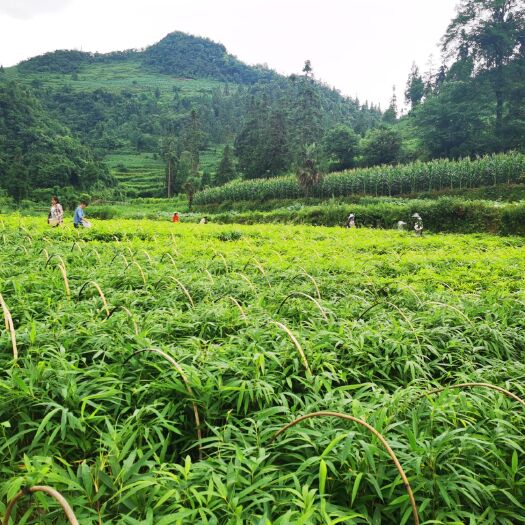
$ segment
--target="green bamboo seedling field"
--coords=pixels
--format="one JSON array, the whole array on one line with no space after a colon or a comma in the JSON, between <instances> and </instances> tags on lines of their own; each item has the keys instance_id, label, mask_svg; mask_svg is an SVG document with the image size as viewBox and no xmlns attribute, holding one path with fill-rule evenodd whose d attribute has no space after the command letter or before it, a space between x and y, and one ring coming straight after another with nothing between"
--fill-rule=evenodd
<instances>
[{"instance_id":1,"label":"green bamboo seedling field","mask_svg":"<svg viewBox=\"0 0 525 525\"><path fill-rule=\"evenodd\" d=\"M427 235L417 239L407 232L276 225L240 226L122 220L96 221L91 230L48 229L40 219L3 215L0 226L0 520L13 524L151 525L420 524L525 524L525 291L525 239L484 235Z\"/></svg>"}]
</instances>

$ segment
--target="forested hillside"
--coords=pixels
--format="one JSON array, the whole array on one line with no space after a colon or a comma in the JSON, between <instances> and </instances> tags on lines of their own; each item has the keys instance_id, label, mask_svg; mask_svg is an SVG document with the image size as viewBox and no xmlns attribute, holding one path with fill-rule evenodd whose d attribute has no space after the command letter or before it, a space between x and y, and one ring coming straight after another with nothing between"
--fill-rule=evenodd
<instances>
[{"instance_id":1,"label":"forested hillside","mask_svg":"<svg viewBox=\"0 0 525 525\"><path fill-rule=\"evenodd\" d=\"M310 60L298 65L298 73L285 78L263 66L247 66L228 53L223 45L179 32L169 34L159 42L144 49L102 54L73 51L55 51L20 63L17 67L0 69L0 84L4 115L0 139L2 162L0 185L17 198L30 196L33 188L71 185L80 190L120 182L113 194L119 198L169 196L185 192L191 201L198 191L240 179L262 179L294 173L306 194L329 172L444 158L455 159L525 149L525 9L518 0L462 0L442 39L442 63L422 73L415 63L409 74L404 94L408 110L401 112L396 90L384 113L373 104L342 96L338 91L317 81ZM54 152L53 161L47 156L26 159L28 147L22 138L42 119L44 129L59 129L44 136L74 144L73 155L57 146L50 149L39 134L30 147ZM6 119L17 113L19 104L28 104L33 119L16 119L16 126L5 125ZM64 165L78 165L77 156L90 159L78 176L73 169L57 168L61 156ZM95 159L104 159L113 179ZM94 174L89 177L82 175L87 169ZM21 177L11 174L23 170Z\"/></svg>"},{"instance_id":2,"label":"forested hillside","mask_svg":"<svg viewBox=\"0 0 525 525\"><path fill-rule=\"evenodd\" d=\"M316 138L341 123L364 133L381 119L379 110L342 96L335 90L314 81L310 74L285 78L264 67L247 66L226 52L223 45L181 33L172 33L158 43L143 50L133 50L102 55L76 51L58 51L28 60L13 68L5 69L0 77L25 86L22 91L37 98L50 116L70 129L74 137L105 159L129 196L159 196L183 191L184 182L193 176L199 188L230 180L244 171L246 177L276 175L290 168L295 159L305 126L313 126ZM265 151L258 153L260 165L252 172L248 159L262 139L266 145ZM253 130L253 119L260 119L263 112L271 117L264 123L267 129ZM233 152L234 143L240 162L232 157L231 167L220 161L226 148L226 157ZM305 105L313 100L315 108L309 113L304 111ZM272 141L264 140L264 133L275 133ZM220 165L225 169L217 175Z\"/></svg>"},{"instance_id":3,"label":"forested hillside","mask_svg":"<svg viewBox=\"0 0 525 525\"><path fill-rule=\"evenodd\" d=\"M101 187L110 186L116 184L104 164L97 160L90 149L79 142L64 125L59 122L43 109L39 100L28 90L15 83L9 82L0 82L0 178L1 186L17 199L25 197L34 189L44 187L58 187L73 186L81 190L91 188L97 185Z\"/></svg>"}]
</instances>

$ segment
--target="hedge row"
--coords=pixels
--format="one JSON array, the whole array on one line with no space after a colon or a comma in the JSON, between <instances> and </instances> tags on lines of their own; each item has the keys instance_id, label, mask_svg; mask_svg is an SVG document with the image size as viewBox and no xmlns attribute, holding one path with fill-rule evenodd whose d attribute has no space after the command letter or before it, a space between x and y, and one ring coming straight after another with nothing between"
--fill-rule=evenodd
<instances>
[{"instance_id":1,"label":"hedge row","mask_svg":"<svg viewBox=\"0 0 525 525\"><path fill-rule=\"evenodd\" d=\"M511 235L525 235L525 203L500 205L485 201L467 201L451 198L444 198L436 200L416 200L393 202L383 202L365 205L358 204L324 205L289 209L283 208L267 212L256 211L243 213L230 212L216 214L210 217L213 222L224 223L254 224L259 223L289 223L328 226L343 226L349 213L354 213L358 225L365 227L384 228L394 228L399 220L407 221L409 228L413 221L410 216L416 212L422 215L425 229L434 232L474 233L483 232Z\"/></svg>"}]
</instances>

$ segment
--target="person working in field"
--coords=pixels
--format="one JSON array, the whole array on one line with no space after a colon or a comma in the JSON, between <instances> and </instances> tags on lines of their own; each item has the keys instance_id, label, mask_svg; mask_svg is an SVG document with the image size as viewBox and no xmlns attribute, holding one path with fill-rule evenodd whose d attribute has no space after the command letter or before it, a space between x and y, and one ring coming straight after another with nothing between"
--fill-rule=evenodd
<instances>
[{"instance_id":1,"label":"person working in field","mask_svg":"<svg viewBox=\"0 0 525 525\"><path fill-rule=\"evenodd\" d=\"M85 215L84 210L88 205L87 201L82 200L79 205L76 209L74 215L74 227L77 228L83 227L84 228L91 228L91 223L85 219Z\"/></svg>"},{"instance_id":2,"label":"person working in field","mask_svg":"<svg viewBox=\"0 0 525 525\"><path fill-rule=\"evenodd\" d=\"M180 220L179 213L175 211L172 217L172 222L174 223L178 223Z\"/></svg>"},{"instance_id":3,"label":"person working in field","mask_svg":"<svg viewBox=\"0 0 525 525\"><path fill-rule=\"evenodd\" d=\"M423 222L421 217L418 213L414 213L412 216L413 219L415 219L414 227L415 235L421 237L423 233Z\"/></svg>"},{"instance_id":4,"label":"person working in field","mask_svg":"<svg viewBox=\"0 0 525 525\"><path fill-rule=\"evenodd\" d=\"M59 201L58 196L52 196L51 201L51 206L50 211L48 217L48 224L54 227L57 227L63 224L63 208Z\"/></svg>"},{"instance_id":5,"label":"person working in field","mask_svg":"<svg viewBox=\"0 0 525 525\"><path fill-rule=\"evenodd\" d=\"M205 215L204 217L202 217L199 223L202 224L206 224L208 223L208 219Z\"/></svg>"},{"instance_id":6,"label":"person working in field","mask_svg":"<svg viewBox=\"0 0 525 525\"><path fill-rule=\"evenodd\" d=\"M348 216L346 224L346 228L356 228L355 218L355 214L352 213Z\"/></svg>"}]
</instances>

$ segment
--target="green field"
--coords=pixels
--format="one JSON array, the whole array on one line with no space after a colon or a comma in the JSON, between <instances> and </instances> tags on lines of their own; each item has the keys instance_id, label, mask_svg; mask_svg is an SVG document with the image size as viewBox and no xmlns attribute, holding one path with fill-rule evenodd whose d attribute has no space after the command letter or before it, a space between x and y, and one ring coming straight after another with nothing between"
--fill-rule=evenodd
<instances>
[{"instance_id":1,"label":"green field","mask_svg":"<svg viewBox=\"0 0 525 525\"><path fill-rule=\"evenodd\" d=\"M274 225L226 226L126 220L95 221L92 230L46 229L40 219L3 215L0 222L0 287L8 329L0 331L0 517L21 488L47 484L64 494L82 525L258 524L425 524L506 525L525 523L525 404L511 394L525 398L524 238L481 235L427 235L421 238L395 231ZM68 522L52 498L39 492L30 497L21 492L13 523L60 525ZM483 386L437 389L466 383L489 384L505 391ZM324 413L297 423L276 436L285 425L316 412ZM389 456L377 431L392 450Z\"/></svg>"},{"instance_id":2,"label":"green field","mask_svg":"<svg viewBox=\"0 0 525 525\"><path fill-rule=\"evenodd\" d=\"M24 72L23 74L19 73L16 67L5 68L5 77L29 85L35 85L57 89L62 89L66 86L71 89L81 91L92 91L98 89L102 89L112 92L120 92L125 89L135 93L150 92L159 87L162 101L170 102L175 89L185 95L197 95L210 92L215 88L220 87L224 84L215 80L179 78L147 71L142 67L140 61L129 60L122 63L97 63L82 66L74 80L72 75L57 73Z\"/></svg>"}]
</instances>

